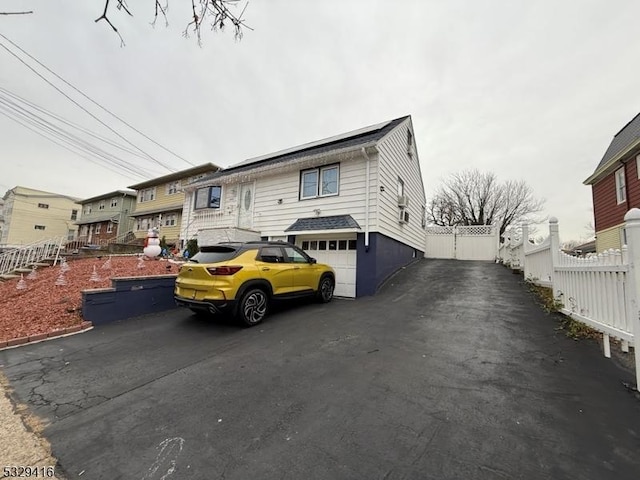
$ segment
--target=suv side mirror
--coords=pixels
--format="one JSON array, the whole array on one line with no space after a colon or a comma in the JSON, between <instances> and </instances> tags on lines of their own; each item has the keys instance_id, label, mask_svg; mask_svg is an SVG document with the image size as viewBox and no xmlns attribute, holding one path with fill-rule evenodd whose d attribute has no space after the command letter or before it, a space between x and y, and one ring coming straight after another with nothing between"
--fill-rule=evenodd
<instances>
[{"instance_id":1,"label":"suv side mirror","mask_svg":"<svg viewBox=\"0 0 640 480\"><path fill-rule=\"evenodd\" d=\"M309 263L314 264L318 263L317 262L317 260L315 258L311 257L310 258Z\"/></svg>"}]
</instances>

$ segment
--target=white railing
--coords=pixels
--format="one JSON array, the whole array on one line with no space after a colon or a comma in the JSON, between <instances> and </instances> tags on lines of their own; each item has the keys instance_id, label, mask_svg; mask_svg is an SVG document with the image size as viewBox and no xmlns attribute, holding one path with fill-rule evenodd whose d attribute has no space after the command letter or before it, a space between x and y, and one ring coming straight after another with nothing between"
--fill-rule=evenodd
<instances>
[{"instance_id":1,"label":"white railing","mask_svg":"<svg viewBox=\"0 0 640 480\"><path fill-rule=\"evenodd\" d=\"M640 209L633 208L624 218L628 244L621 250L611 250L581 258L569 255L561 251L559 244L559 228L557 219L551 218L549 222L549 236L541 245L533 245L528 240L528 228L523 226L522 237L525 242L506 242L499 247L499 259L513 269L524 271L525 279L539 285L552 288L553 298L558 301L562 313L593 328L603 334L604 355L610 358L610 338L620 339L623 352L629 352L629 345L634 345L637 384L640 388L640 316Z\"/></svg>"},{"instance_id":2,"label":"white railing","mask_svg":"<svg viewBox=\"0 0 640 480\"><path fill-rule=\"evenodd\" d=\"M46 259L54 258L54 265L57 263L64 240L64 237L60 237L37 242L16 248L0 254L0 275L9 274L20 268L25 268L42 261Z\"/></svg>"}]
</instances>

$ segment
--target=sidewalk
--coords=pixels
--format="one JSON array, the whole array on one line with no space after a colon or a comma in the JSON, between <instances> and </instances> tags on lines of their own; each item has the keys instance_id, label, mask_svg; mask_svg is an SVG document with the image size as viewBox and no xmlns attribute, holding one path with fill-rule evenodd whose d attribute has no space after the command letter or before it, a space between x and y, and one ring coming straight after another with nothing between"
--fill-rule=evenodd
<instances>
[{"instance_id":1,"label":"sidewalk","mask_svg":"<svg viewBox=\"0 0 640 480\"><path fill-rule=\"evenodd\" d=\"M4 475L4 467L47 467L56 466L56 460L51 456L50 445L39 433L42 428L40 421L35 417L27 413L23 418L23 413L27 412L27 408L22 406L15 407L7 395L8 383L4 374L0 370L0 439L0 479L11 478ZM56 477L44 477L63 480L56 470Z\"/></svg>"}]
</instances>

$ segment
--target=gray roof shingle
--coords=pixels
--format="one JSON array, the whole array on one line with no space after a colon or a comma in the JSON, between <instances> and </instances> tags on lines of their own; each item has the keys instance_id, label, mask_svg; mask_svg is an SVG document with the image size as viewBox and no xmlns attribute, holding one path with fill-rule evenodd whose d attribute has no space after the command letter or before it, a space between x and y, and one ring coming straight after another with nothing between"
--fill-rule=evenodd
<instances>
[{"instance_id":1,"label":"gray roof shingle","mask_svg":"<svg viewBox=\"0 0 640 480\"><path fill-rule=\"evenodd\" d=\"M595 171L597 171L608 163L612 159L620 153L635 143L640 139L640 112L616 134Z\"/></svg>"},{"instance_id":2,"label":"gray roof shingle","mask_svg":"<svg viewBox=\"0 0 640 480\"><path fill-rule=\"evenodd\" d=\"M301 218L284 230L288 232L293 231L297 232L302 231L309 231L328 230L347 229L351 228L360 229L359 224L349 215L337 215L333 216Z\"/></svg>"},{"instance_id":3,"label":"gray roof shingle","mask_svg":"<svg viewBox=\"0 0 640 480\"><path fill-rule=\"evenodd\" d=\"M208 175L198 181L214 179L227 174L246 171L259 167L281 163L297 158L331 152L331 151L364 145L368 143L378 141L399 124L406 120L410 116L405 116L381 124L376 128L363 133L359 130L355 131L353 135L345 135L338 139L331 138L324 142L317 142L310 146L302 146L298 149L289 149L285 153L277 152L270 156L262 157L258 160L253 162L246 161L236 165L218 171Z\"/></svg>"}]
</instances>

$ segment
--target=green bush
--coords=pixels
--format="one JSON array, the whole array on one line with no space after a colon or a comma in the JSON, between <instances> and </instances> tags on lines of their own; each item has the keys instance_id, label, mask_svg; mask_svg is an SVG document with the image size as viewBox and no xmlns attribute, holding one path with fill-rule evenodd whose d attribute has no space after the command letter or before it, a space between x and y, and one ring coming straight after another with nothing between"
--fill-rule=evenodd
<instances>
[{"instance_id":1,"label":"green bush","mask_svg":"<svg viewBox=\"0 0 640 480\"><path fill-rule=\"evenodd\" d=\"M188 241L186 245L186 249L189 253L189 258L193 257L195 254L199 252L199 248L198 246L197 239L193 238L189 240Z\"/></svg>"}]
</instances>

